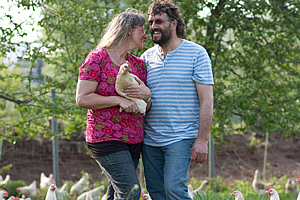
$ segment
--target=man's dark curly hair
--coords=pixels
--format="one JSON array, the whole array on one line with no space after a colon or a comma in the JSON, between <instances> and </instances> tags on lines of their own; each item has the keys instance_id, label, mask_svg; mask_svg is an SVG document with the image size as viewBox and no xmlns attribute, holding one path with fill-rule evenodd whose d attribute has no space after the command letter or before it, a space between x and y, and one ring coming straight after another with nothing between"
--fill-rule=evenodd
<instances>
[{"instance_id":1,"label":"man's dark curly hair","mask_svg":"<svg viewBox=\"0 0 300 200\"><path fill-rule=\"evenodd\" d=\"M163 12L167 14L170 20L172 20L176 19L177 21L176 33L179 38L185 38L186 30L186 26L184 21L181 17L179 11L179 7L175 5L172 1L173 0L153 0L153 3L149 6L147 14L148 16L151 15L155 15L159 14Z\"/></svg>"}]
</instances>

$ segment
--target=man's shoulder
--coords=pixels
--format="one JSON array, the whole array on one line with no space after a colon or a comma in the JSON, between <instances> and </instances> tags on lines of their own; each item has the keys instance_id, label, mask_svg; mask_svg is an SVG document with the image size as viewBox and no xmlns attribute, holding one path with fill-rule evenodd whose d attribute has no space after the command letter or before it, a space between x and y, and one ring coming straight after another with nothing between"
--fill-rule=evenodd
<instances>
[{"instance_id":1,"label":"man's shoulder","mask_svg":"<svg viewBox=\"0 0 300 200\"><path fill-rule=\"evenodd\" d=\"M201 45L189 40L184 39L183 41L183 45L186 49L186 47L191 48L198 49L202 51L206 49Z\"/></svg>"}]
</instances>

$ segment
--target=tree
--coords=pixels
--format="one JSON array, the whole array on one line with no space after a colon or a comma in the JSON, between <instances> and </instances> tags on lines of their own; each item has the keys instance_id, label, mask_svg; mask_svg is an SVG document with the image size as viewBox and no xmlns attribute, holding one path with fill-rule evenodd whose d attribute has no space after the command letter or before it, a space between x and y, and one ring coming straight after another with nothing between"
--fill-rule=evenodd
<instances>
[{"instance_id":1,"label":"tree","mask_svg":"<svg viewBox=\"0 0 300 200\"><path fill-rule=\"evenodd\" d=\"M214 90L216 110L214 120L214 131L221 133L236 130L233 126L232 120L233 116L238 116L249 128L268 132L281 131L287 134L299 133L299 75L300 71L299 64L299 29L299 11L300 5L299 1L238 1L220 0L213 3L206 1L201 1L197 7L185 7L184 11L192 30L188 37L203 45L207 48L212 60L215 82ZM211 9L208 17L200 19L198 13L207 7Z\"/></svg>"},{"instance_id":2,"label":"tree","mask_svg":"<svg viewBox=\"0 0 300 200\"><path fill-rule=\"evenodd\" d=\"M214 98L215 108L213 128L213 132L216 136L247 128L255 130L263 130L268 132L281 131L287 135L292 134L299 134L299 123L300 115L299 96L300 58L299 37L300 17L299 12L300 4L297 0L283 1L285 0L263 1L248 0L244 1L229 0L209 1L182 0L173 2L180 6L182 15L187 25L187 34L186 38L204 46L208 51L212 61L215 84L214 89ZM1 38L6 42L1 44L1 57L5 57L7 52L14 51L18 45L25 45L27 49L20 60L26 61L29 74L22 74L11 71L8 75L3 73L11 67L2 63L0 74L1 86L8 81L19 83L17 87L0 87L1 108L7 107L7 101L14 104L19 116L2 118L0 124L5 137L13 140L24 135L43 135L48 137L53 134L45 124L49 116L55 116L66 126L61 136L70 136L75 135L85 126L86 110L78 108L75 103L75 97L78 69L88 53L95 47L108 20L113 16L129 7L135 7L146 13L150 0L146 2L141 0L129 1L106 0L102 1L92 0L41 1L13 0L16 4L27 9L41 8L43 17L38 23L44 30L43 38L36 43L30 44L25 41L17 43L13 42L14 37L24 37L24 31L21 24L17 24L12 22L13 26L7 29L1 28ZM40 76L33 76L33 71L39 60L55 69L54 75L48 75L44 73ZM153 45L149 39L142 50L132 52L139 56L146 49ZM49 93L51 88L55 88L57 93L55 103L51 101ZM236 127L233 120L236 116L245 126ZM37 86L34 84L38 79L43 83ZM13 19L6 13L5 18Z\"/></svg>"}]
</instances>

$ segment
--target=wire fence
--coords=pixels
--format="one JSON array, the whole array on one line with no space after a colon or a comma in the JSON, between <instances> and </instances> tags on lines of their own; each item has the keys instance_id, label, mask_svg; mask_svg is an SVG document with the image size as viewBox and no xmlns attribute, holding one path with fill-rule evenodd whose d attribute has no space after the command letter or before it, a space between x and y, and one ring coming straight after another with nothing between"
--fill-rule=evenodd
<instances>
[{"instance_id":1,"label":"wire fence","mask_svg":"<svg viewBox=\"0 0 300 200\"><path fill-rule=\"evenodd\" d=\"M9 170L5 171L1 174L4 178L8 173L12 180L23 180L29 184L36 179L38 187L40 180L40 175L43 171L47 177L53 170L52 141L48 139L31 138L31 139L25 138L13 144L7 141L3 141L2 153L0 163L0 169L11 164L12 166ZM264 149L263 144L264 140L264 136L256 136L257 143L251 145L251 136L232 135L222 138L228 144L215 147L215 176L220 176L226 179L245 179L250 182L252 181L255 169L262 169L263 163L263 153ZM104 181L105 177L98 165L91 157L88 153L84 139L75 141L65 140L59 140L58 143L60 185L66 181L78 181L82 176L82 171L89 173L92 178L92 182ZM270 144L268 148L268 157L267 178L275 177L279 178L283 176L294 177L299 175L300 167L300 159L299 155L300 149L300 136L293 136L290 141L286 141L284 135L280 133L270 135ZM208 161L202 165L192 162L189 172L190 176L202 180L208 178ZM143 178L142 166L140 165L137 171L141 183Z\"/></svg>"},{"instance_id":2,"label":"wire fence","mask_svg":"<svg viewBox=\"0 0 300 200\"><path fill-rule=\"evenodd\" d=\"M43 171L47 177L51 173L53 173L52 141L44 139L23 139L14 143L10 143L7 141L3 141L2 154L0 164L0 168L11 165L10 169L1 174L3 178L9 173L11 180L23 180L29 184L34 180L36 180L38 186L40 181L40 176ZM92 181L102 181L105 177L102 173L97 163L90 156L85 146L85 141L67 141L63 140L58 142L59 164L59 175L61 184L65 181L78 181L82 176L81 171L88 172L92 177Z\"/></svg>"}]
</instances>

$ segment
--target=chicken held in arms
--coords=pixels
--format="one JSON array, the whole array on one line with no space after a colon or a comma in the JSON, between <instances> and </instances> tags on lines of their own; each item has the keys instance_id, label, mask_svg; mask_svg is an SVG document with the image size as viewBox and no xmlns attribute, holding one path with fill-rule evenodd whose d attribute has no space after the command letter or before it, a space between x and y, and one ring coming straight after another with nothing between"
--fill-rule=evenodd
<instances>
[{"instance_id":1,"label":"chicken held in arms","mask_svg":"<svg viewBox=\"0 0 300 200\"><path fill-rule=\"evenodd\" d=\"M121 65L116 79L115 87L116 91L120 96L124 97L133 101L137 104L140 113L145 113L146 111L147 103L142 99L140 99L129 97L124 93L123 94L123 89L131 85L139 85L138 81L136 79L140 80L141 81L136 75L129 73L131 70L131 68L128 62L126 63ZM120 110L122 110L121 107Z\"/></svg>"}]
</instances>

